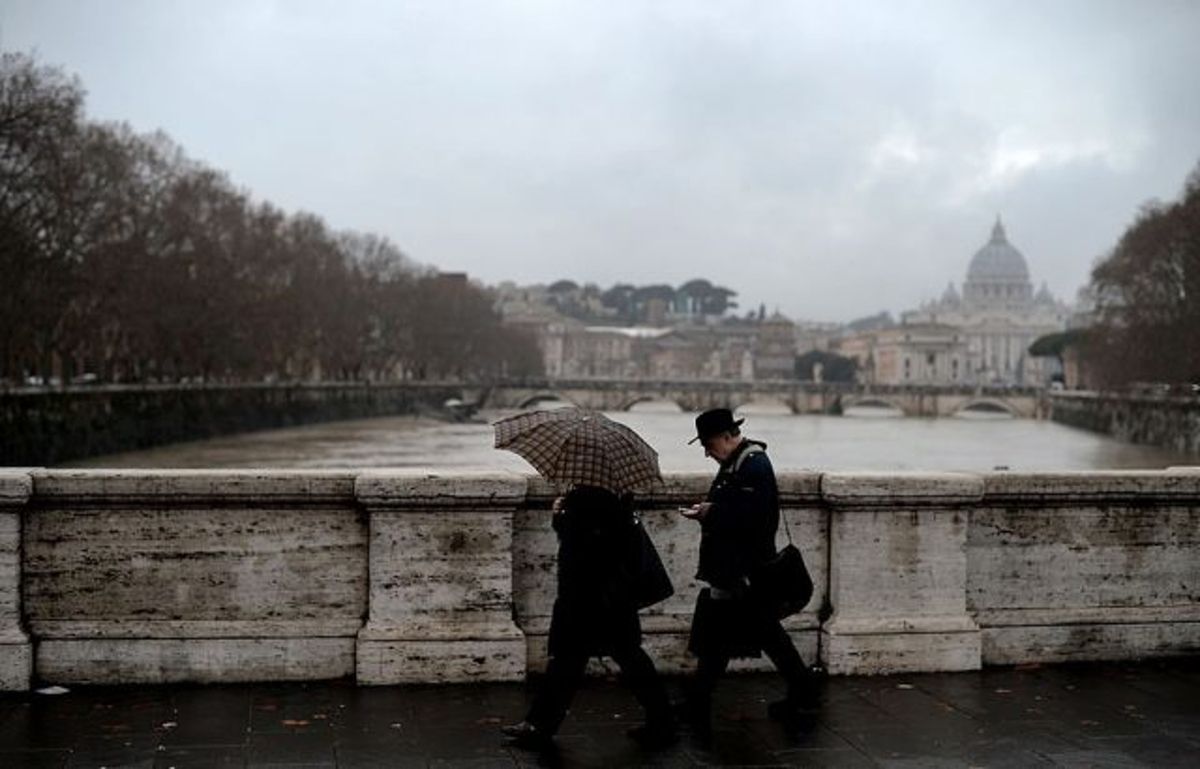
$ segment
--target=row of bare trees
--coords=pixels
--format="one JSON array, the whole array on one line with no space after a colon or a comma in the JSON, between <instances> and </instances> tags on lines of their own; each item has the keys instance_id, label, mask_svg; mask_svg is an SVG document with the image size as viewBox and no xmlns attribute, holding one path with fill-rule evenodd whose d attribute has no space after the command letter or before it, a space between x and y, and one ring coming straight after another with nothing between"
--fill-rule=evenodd
<instances>
[{"instance_id":1,"label":"row of bare trees","mask_svg":"<svg viewBox=\"0 0 1200 769\"><path fill-rule=\"evenodd\" d=\"M1117 388L1136 381L1167 383L1200 383L1200 164L1190 174L1178 201L1148 203L1111 253L1094 268L1091 288L1097 300L1095 324L1087 336L1087 358L1100 385Z\"/></svg>"},{"instance_id":2,"label":"row of bare trees","mask_svg":"<svg viewBox=\"0 0 1200 769\"><path fill-rule=\"evenodd\" d=\"M219 172L190 159L164 134L138 135L123 124L101 124L84 118L84 92L78 80L25 54L0 55L0 383L79 378L129 382L306 379L476 378L539 373L540 357L532 339L501 325L488 293L460 276L442 275L412 263L391 242L373 235L332 232L320 218L306 214L288 215L268 203L254 201Z\"/></svg>"}]
</instances>

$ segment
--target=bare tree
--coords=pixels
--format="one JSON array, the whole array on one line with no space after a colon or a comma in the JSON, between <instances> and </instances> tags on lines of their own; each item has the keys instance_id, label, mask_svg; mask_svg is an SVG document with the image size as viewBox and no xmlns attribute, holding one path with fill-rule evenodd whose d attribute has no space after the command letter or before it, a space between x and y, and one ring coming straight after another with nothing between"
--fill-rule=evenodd
<instances>
[{"instance_id":1,"label":"bare tree","mask_svg":"<svg viewBox=\"0 0 1200 769\"><path fill-rule=\"evenodd\" d=\"M109 381L229 381L324 378L361 380L411 376L470 377L531 368L531 343L502 328L489 295L466 281L449 280L413 263L392 243L373 235L334 233L314 214L287 215L267 203L255 204L222 173L190 159L164 134L137 135L125 125L88 122L82 116L83 90L75 80L22 54L0 56L0 328L0 379L19 381L30 375L94 373Z\"/></svg>"},{"instance_id":2,"label":"bare tree","mask_svg":"<svg viewBox=\"0 0 1200 769\"><path fill-rule=\"evenodd\" d=\"M1200 338L1200 164L1190 174L1179 201L1147 204L1108 257L1095 267L1091 281L1098 300L1098 332L1090 335L1090 352L1104 385L1119 386L1133 381L1200 382L1200 346L1193 341Z\"/></svg>"}]
</instances>

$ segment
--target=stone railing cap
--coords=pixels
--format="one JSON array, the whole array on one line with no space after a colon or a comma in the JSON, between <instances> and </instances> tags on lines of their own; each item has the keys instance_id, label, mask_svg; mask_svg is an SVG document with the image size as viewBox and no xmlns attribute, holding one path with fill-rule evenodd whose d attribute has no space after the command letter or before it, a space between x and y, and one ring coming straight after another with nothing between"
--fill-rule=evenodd
<instances>
[{"instance_id":1,"label":"stone railing cap","mask_svg":"<svg viewBox=\"0 0 1200 769\"><path fill-rule=\"evenodd\" d=\"M493 507L516 507L527 493L527 478L513 473L454 471L434 472L419 470L400 469L363 472L355 480L355 494L360 502L370 508Z\"/></svg>"},{"instance_id":2,"label":"stone railing cap","mask_svg":"<svg viewBox=\"0 0 1200 769\"><path fill-rule=\"evenodd\" d=\"M676 472L664 473L662 481L649 489L635 495L635 501L650 506L659 506L695 503L705 496L715 474L715 465L713 472ZM817 503L820 499L820 472L792 472L778 473L777 480L781 502L785 505L801 503ZM539 476L529 475L528 480L528 493L531 498L551 498L559 493L557 487Z\"/></svg>"},{"instance_id":3,"label":"stone railing cap","mask_svg":"<svg viewBox=\"0 0 1200 769\"><path fill-rule=\"evenodd\" d=\"M1159 499L1200 499L1200 469L1174 468L1168 470L1077 471L1049 473L995 473L984 476L985 500L1026 499L1052 501L1059 499L1065 502L1130 498Z\"/></svg>"},{"instance_id":4,"label":"stone railing cap","mask_svg":"<svg viewBox=\"0 0 1200 769\"><path fill-rule=\"evenodd\" d=\"M978 502L983 494L983 481L980 476L966 473L892 472L885 473L852 472L838 472L822 474L820 487L823 500L830 505L844 507L870 506L881 507L890 505L906 507L960 505Z\"/></svg>"},{"instance_id":5,"label":"stone railing cap","mask_svg":"<svg viewBox=\"0 0 1200 769\"><path fill-rule=\"evenodd\" d=\"M196 502L237 503L305 504L353 501L354 472L344 471L282 470L268 469L188 470L135 470L46 470L33 473L35 497L62 503L82 503L127 504L140 500L185 504Z\"/></svg>"},{"instance_id":6,"label":"stone railing cap","mask_svg":"<svg viewBox=\"0 0 1200 769\"><path fill-rule=\"evenodd\" d=\"M33 488L33 482L29 472L5 469L0 471L0 508L9 507L19 507L24 505L32 494Z\"/></svg>"}]
</instances>

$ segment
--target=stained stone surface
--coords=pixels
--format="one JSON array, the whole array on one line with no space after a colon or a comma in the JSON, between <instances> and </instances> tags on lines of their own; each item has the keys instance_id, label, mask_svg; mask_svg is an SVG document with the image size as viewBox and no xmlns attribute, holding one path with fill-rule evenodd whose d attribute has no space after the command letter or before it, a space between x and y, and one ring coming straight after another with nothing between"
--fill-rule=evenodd
<instances>
[{"instance_id":1,"label":"stained stone surface","mask_svg":"<svg viewBox=\"0 0 1200 769\"><path fill-rule=\"evenodd\" d=\"M973 672L830 678L823 689L820 709L784 725L766 718L766 704L781 695L782 684L775 676L754 674L726 677L717 692L711 741L685 731L678 744L659 752L642 751L623 734L642 717L631 695L612 679L591 679L579 693L552 749L534 753L504 745L497 727L521 718L530 701L533 687L516 683L358 687L347 680L297 683L94 687L74 687L62 695L0 694L0 767L390 767L421 769L437 767L956 767L1194 767L1200 752L1200 657L1170 661L991 668ZM668 687L677 694L684 682L669 678Z\"/></svg>"},{"instance_id":2,"label":"stained stone surface","mask_svg":"<svg viewBox=\"0 0 1200 769\"><path fill-rule=\"evenodd\" d=\"M51 682L104 684L191 681L288 680L345 676L354 671L354 639L366 610L367 546L365 527L353 494L354 474L337 472L217 471L39 471L34 474L34 492L24 512L22 539L22 598L24 619L36 640L35 674Z\"/></svg>"},{"instance_id":3,"label":"stained stone surface","mask_svg":"<svg viewBox=\"0 0 1200 769\"><path fill-rule=\"evenodd\" d=\"M982 660L984 664L1130 658L1193 653L1200 648L1200 505L1200 475L1177 470L1166 472L1101 472L987 476L982 504L971 511L966 547L968 568L965 588L968 607L982 629Z\"/></svg>"},{"instance_id":4,"label":"stained stone surface","mask_svg":"<svg viewBox=\"0 0 1200 769\"><path fill-rule=\"evenodd\" d=\"M0 470L0 690L22 690L27 688L33 671L33 646L21 623L21 534L22 524L21 511L32 492L32 479L27 472Z\"/></svg>"},{"instance_id":5,"label":"stained stone surface","mask_svg":"<svg viewBox=\"0 0 1200 769\"><path fill-rule=\"evenodd\" d=\"M971 670L980 666L980 633L974 619L968 614L963 590L967 569L965 546L970 509L981 497L984 483L979 476L950 473L898 473L885 476L853 473L829 473L821 478L822 497L833 509L830 539L831 597L833 616L822 628L822 661L832 673L885 673L942 670Z\"/></svg>"},{"instance_id":6,"label":"stained stone surface","mask_svg":"<svg viewBox=\"0 0 1200 769\"><path fill-rule=\"evenodd\" d=\"M555 581L555 541L547 518L555 490L539 479L515 474L430 473L423 471L119 471L30 469L0 472L0 689L24 689L32 679L65 684L313 680L356 675L359 683L380 685L518 680L542 669ZM992 664L1133 659L1200 652L1200 473L1182 470L1085 473L781 473L782 512L812 572L816 592L807 608L784 623L805 657L838 674L964 670ZM686 672L694 662L684 651L699 584L695 579L699 527L677 511L704 496L708 474L670 474L637 504L677 588L673 597L643 612L645 643L666 672ZM770 669L762 659L738 663L739 668Z\"/></svg>"}]
</instances>

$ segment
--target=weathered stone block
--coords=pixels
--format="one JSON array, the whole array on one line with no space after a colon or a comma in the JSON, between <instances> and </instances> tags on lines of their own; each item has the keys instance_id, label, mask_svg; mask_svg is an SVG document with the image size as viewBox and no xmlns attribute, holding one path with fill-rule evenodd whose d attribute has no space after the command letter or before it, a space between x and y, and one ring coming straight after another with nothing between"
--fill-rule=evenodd
<instances>
[{"instance_id":1,"label":"weathered stone block","mask_svg":"<svg viewBox=\"0 0 1200 769\"><path fill-rule=\"evenodd\" d=\"M822 630L822 658L830 673L860 674L977 669L980 665L979 629L967 612L965 594L967 564L965 547L969 506L978 502L983 490L982 479L966 474L896 474L878 475L835 473L822 477L822 496L832 509L830 540L830 589L833 614Z\"/></svg>"},{"instance_id":2,"label":"weathered stone block","mask_svg":"<svg viewBox=\"0 0 1200 769\"><path fill-rule=\"evenodd\" d=\"M985 663L1001 665L1029 662L1051 663L1073 661L1134 659L1200 654L1200 605L1158 608L1096 608L1080 610L1033 609L980 614L983 642L982 647Z\"/></svg>"},{"instance_id":3,"label":"weathered stone block","mask_svg":"<svg viewBox=\"0 0 1200 769\"><path fill-rule=\"evenodd\" d=\"M1193 653L1200 647L1200 558L1200 474L1174 470L1002 475L987 476L983 504L972 513L968 542L967 601L984 631L983 655L986 664L1010 664L1015 662L1111 659Z\"/></svg>"},{"instance_id":4,"label":"weathered stone block","mask_svg":"<svg viewBox=\"0 0 1200 769\"><path fill-rule=\"evenodd\" d=\"M153 684L187 682L214 683L332 679L351 675L354 669L355 642L353 637L331 638L192 638L178 639L132 639L44 640L38 644L36 663L39 677L49 682L83 684Z\"/></svg>"},{"instance_id":5,"label":"weathered stone block","mask_svg":"<svg viewBox=\"0 0 1200 769\"><path fill-rule=\"evenodd\" d=\"M353 476L345 473L234 471L221 472L46 471L35 474L35 494L24 531L25 607L30 626L40 641L36 658L39 676L62 682L269 680L280 678L322 678L344 676L353 670L353 643L366 609L366 530L352 495Z\"/></svg>"},{"instance_id":6,"label":"weathered stone block","mask_svg":"<svg viewBox=\"0 0 1200 769\"><path fill-rule=\"evenodd\" d=\"M521 679L525 670L525 638L513 620L513 516L525 495L526 481L518 476L474 474L448 476L418 472L395 471L363 474L357 481L357 497L369 513L369 621L358 636L356 671L361 684L393 684L417 681L448 682Z\"/></svg>"},{"instance_id":7,"label":"weathered stone block","mask_svg":"<svg viewBox=\"0 0 1200 769\"><path fill-rule=\"evenodd\" d=\"M32 673L32 644L22 625L21 577L22 571L20 559L21 549L22 512L32 492L32 479L26 471L0 471L0 690L25 690L29 689Z\"/></svg>"}]
</instances>

